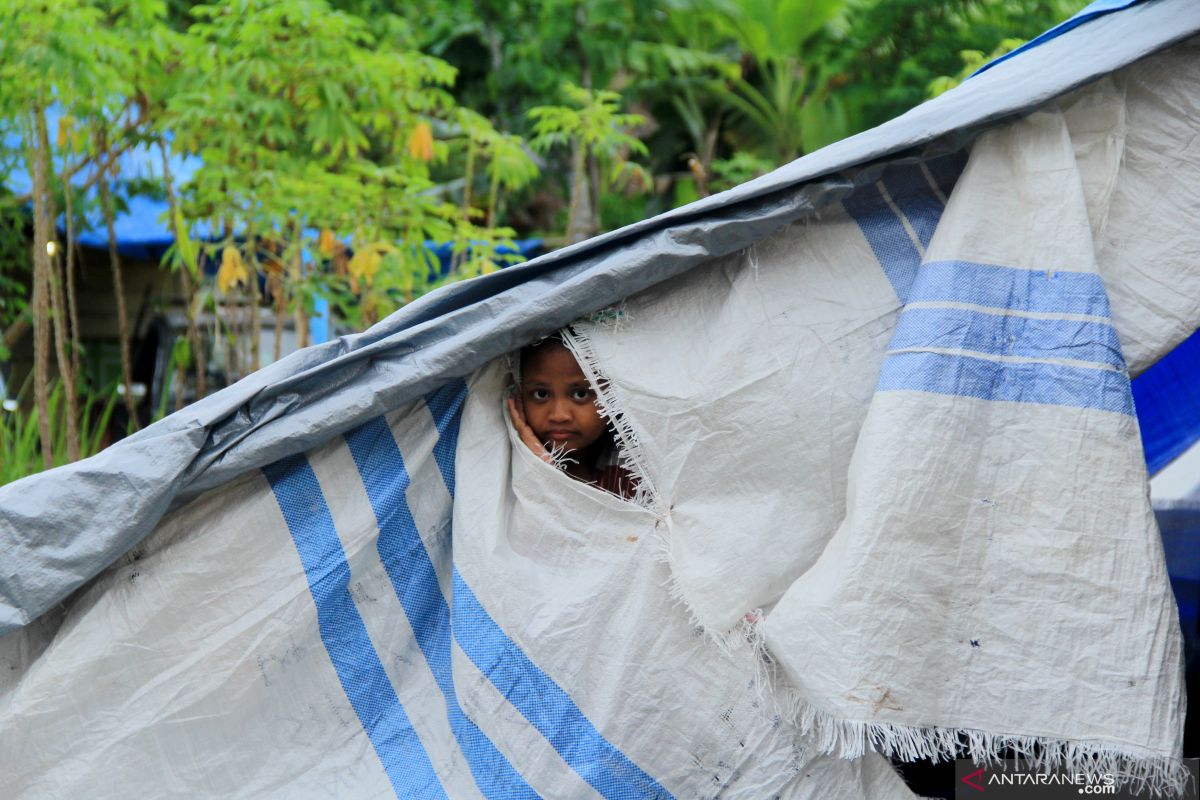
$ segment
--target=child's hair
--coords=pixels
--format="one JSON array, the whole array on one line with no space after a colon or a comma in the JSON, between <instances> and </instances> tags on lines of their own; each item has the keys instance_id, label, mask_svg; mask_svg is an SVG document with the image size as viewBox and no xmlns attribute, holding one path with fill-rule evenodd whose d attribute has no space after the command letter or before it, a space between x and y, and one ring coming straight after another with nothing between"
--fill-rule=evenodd
<instances>
[{"instance_id":1,"label":"child's hair","mask_svg":"<svg viewBox=\"0 0 1200 800\"><path fill-rule=\"evenodd\" d=\"M569 350L561 332L554 332L530 344L523 346L518 352L513 371L515 384L519 387L523 374L522 366L528 357L548 346L558 345Z\"/></svg>"}]
</instances>

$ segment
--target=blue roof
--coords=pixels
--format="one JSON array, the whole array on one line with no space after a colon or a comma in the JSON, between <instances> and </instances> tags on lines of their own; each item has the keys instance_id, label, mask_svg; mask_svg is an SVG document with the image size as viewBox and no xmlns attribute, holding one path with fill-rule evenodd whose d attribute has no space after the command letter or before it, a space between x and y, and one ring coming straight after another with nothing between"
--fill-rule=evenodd
<instances>
[{"instance_id":1,"label":"blue roof","mask_svg":"<svg viewBox=\"0 0 1200 800\"><path fill-rule=\"evenodd\" d=\"M117 178L113 185L114 196L125 206L114 216L114 229L119 255L131 259L160 260L175 241L169 226L167 201L142 194L129 194L125 188L129 182L147 181L158 182L163 176L161 154L157 147L141 143L122 154L117 161ZM98 207L88 217L88 229L76 232L76 239L82 246L106 250L108 246L107 228ZM173 181L177 186L186 183L203 164L199 157L172 154L169 165ZM28 194L32 189L32 182L27 171L20 164L6 175L3 182L16 195ZM515 241L515 251L527 259L544 253L544 243L540 238ZM449 271L451 245L428 243L440 263L442 275ZM213 233L208 223L201 221L192 225L191 234L200 239L211 239ZM71 183L77 186L84 186L95 173L89 168L74 174ZM19 151L20 141L14 132L4 136L6 148ZM52 108L46 115L51 130L56 129L61 114ZM93 186L86 191L89 199L97 198L98 190ZM65 233L64 217L59 216L58 231ZM53 166L57 172L64 168L60 157ZM513 248L500 247L498 253L513 253Z\"/></svg>"}]
</instances>

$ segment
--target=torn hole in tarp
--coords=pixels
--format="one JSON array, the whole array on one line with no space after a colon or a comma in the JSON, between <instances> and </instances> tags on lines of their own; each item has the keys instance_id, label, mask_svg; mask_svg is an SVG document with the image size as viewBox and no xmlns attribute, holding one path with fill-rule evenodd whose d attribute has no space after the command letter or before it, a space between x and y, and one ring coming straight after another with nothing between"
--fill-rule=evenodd
<instances>
[{"instance_id":1,"label":"torn hole in tarp","mask_svg":"<svg viewBox=\"0 0 1200 800\"><path fill-rule=\"evenodd\" d=\"M653 511L656 505L652 484L640 455L637 434L621 411L611 386L599 368L587 337L576 328L568 327L534 342L509 356L511 384L508 410L519 439L537 456L574 479ZM603 324L618 326L625 316L623 308L613 306L603 318Z\"/></svg>"}]
</instances>

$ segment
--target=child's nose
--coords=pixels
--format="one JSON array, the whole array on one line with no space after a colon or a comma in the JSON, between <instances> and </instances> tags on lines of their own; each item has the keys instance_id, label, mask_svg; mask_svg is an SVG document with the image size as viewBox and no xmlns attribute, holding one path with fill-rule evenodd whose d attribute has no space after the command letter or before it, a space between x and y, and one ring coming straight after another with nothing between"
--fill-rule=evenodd
<instances>
[{"instance_id":1,"label":"child's nose","mask_svg":"<svg viewBox=\"0 0 1200 800\"><path fill-rule=\"evenodd\" d=\"M569 403L565 400L555 400L551 405L550 414L551 421L560 422L569 421L571 417L570 412Z\"/></svg>"}]
</instances>

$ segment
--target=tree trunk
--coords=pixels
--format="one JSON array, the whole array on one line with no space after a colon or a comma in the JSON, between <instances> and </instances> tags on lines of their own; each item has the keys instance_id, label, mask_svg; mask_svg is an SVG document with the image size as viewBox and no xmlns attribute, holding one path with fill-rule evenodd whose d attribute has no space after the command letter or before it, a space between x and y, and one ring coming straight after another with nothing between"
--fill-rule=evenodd
<instances>
[{"instance_id":1,"label":"tree trunk","mask_svg":"<svg viewBox=\"0 0 1200 800\"><path fill-rule=\"evenodd\" d=\"M495 228L498 214L500 180L498 171L491 178L489 189L486 223L488 228Z\"/></svg>"},{"instance_id":2,"label":"tree trunk","mask_svg":"<svg viewBox=\"0 0 1200 800\"><path fill-rule=\"evenodd\" d=\"M709 122L703 138L702 148L699 154L701 165L706 174L711 174L711 164L715 158L719 134L721 129L722 111L717 111Z\"/></svg>"},{"instance_id":3,"label":"tree trunk","mask_svg":"<svg viewBox=\"0 0 1200 800\"><path fill-rule=\"evenodd\" d=\"M591 211L587 208L590 195L587 176L585 148L581 142L575 141L572 159L571 196L568 211L568 220L566 236L568 245L588 238L585 220L590 217Z\"/></svg>"},{"instance_id":4,"label":"tree trunk","mask_svg":"<svg viewBox=\"0 0 1200 800\"><path fill-rule=\"evenodd\" d=\"M3 333L0 343L1 350L11 350L30 328L30 309L26 309L17 319L13 321Z\"/></svg>"},{"instance_id":5,"label":"tree trunk","mask_svg":"<svg viewBox=\"0 0 1200 800\"><path fill-rule=\"evenodd\" d=\"M250 250L250 302L249 306L250 318L250 359L251 371L257 371L261 365L261 327L260 298L258 282L260 267L257 255L257 244L252 232L248 230L247 234Z\"/></svg>"},{"instance_id":6,"label":"tree trunk","mask_svg":"<svg viewBox=\"0 0 1200 800\"><path fill-rule=\"evenodd\" d=\"M200 335L198 318L202 310L199 281L192 279L191 269L184 269L181 274L185 275L185 284L187 292L187 302L188 328L187 333L196 386L196 400L206 397L207 392L206 371L206 361L202 347L202 341Z\"/></svg>"},{"instance_id":7,"label":"tree trunk","mask_svg":"<svg viewBox=\"0 0 1200 800\"><path fill-rule=\"evenodd\" d=\"M59 368L59 378L66 401L67 461L79 461L79 400L76 383L71 366L70 344L67 340L66 319L66 301L62 293L62 281L58 268L58 257L47 252L47 266L46 275L49 289L50 315L54 321L54 356ZM43 115L37 131L37 149L47 155L50 151L50 140ZM51 206L48 215L52 224L56 215ZM48 241L54 241L56 232L52 227ZM65 197L71 196L64 185ZM68 245L66 254L70 255L71 249Z\"/></svg>"},{"instance_id":8,"label":"tree trunk","mask_svg":"<svg viewBox=\"0 0 1200 800\"><path fill-rule=\"evenodd\" d=\"M140 427L137 418L136 403L132 390L132 371L130 351L130 335L122 269L118 252L111 193L107 174L101 174L97 181L103 215L105 219L108 241L108 247L117 307L118 328L122 378L124 389L123 397L130 425L136 430ZM107 153L107 138L102 130L99 136L100 149Z\"/></svg>"},{"instance_id":9,"label":"tree trunk","mask_svg":"<svg viewBox=\"0 0 1200 800\"><path fill-rule=\"evenodd\" d=\"M53 442L50 428L49 409L49 341L50 335L48 289L49 258L47 244L52 238L48 173L48 155L37 143L48 138L43 108L36 107L32 115L33 139L28 150L33 180L34 232L32 251L33 270L32 305L34 336L34 394L43 464L46 469L53 467Z\"/></svg>"},{"instance_id":10,"label":"tree trunk","mask_svg":"<svg viewBox=\"0 0 1200 800\"><path fill-rule=\"evenodd\" d=\"M69 178L64 174L64 190L66 221L66 257L65 261L67 302L70 330L69 340L71 357L71 369L74 376L78 379L81 374L81 365L80 361L82 349L77 305L76 272L78 245L74 230L72 195L68 182Z\"/></svg>"},{"instance_id":11,"label":"tree trunk","mask_svg":"<svg viewBox=\"0 0 1200 800\"><path fill-rule=\"evenodd\" d=\"M66 319L65 300L61 277L57 271L57 258L49 258L49 268L47 274L49 281L49 295L54 334L56 362L65 399L65 416L67 457L70 462L78 461L80 454L79 416L77 386L70 358Z\"/></svg>"},{"instance_id":12,"label":"tree trunk","mask_svg":"<svg viewBox=\"0 0 1200 800\"><path fill-rule=\"evenodd\" d=\"M224 315L226 323L226 332L222 336L220 330L220 314L215 314L214 327L214 347L221 346L225 350L226 373L227 382L238 379L240 371L241 354L237 344L237 333L241 327L237 312L237 304L235 295L241 295L240 289L235 285L225 296L225 306Z\"/></svg>"},{"instance_id":13,"label":"tree trunk","mask_svg":"<svg viewBox=\"0 0 1200 800\"><path fill-rule=\"evenodd\" d=\"M183 408L184 404L187 370L188 362L183 360L177 360L175 364L175 375L173 379L172 387L175 393L174 411L177 412ZM181 284L183 280L183 273L181 270ZM173 350L175 343L173 339L172 344ZM184 293L187 291L185 286Z\"/></svg>"},{"instance_id":14,"label":"tree trunk","mask_svg":"<svg viewBox=\"0 0 1200 800\"><path fill-rule=\"evenodd\" d=\"M274 303L274 324L273 361L279 361L282 355L282 339L284 327L284 317L286 310L286 303L283 293L282 264L280 270L269 277L269 284L272 291Z\"/></svg>"},{"instance_id":15,"label":"tree trunk","mask_svg":"<svg viewBox=\"0 0 1200 800\"><path fill-rule=\"evenodd\" d=\"M302 287L303 277L302 251L299 226L297 225L294 232L294 252L290 259L290 276L292 284L294 305L293 316L297 349L307 347L309 342L309 319L304 307Z\"/></svg>"},{"instance_id":16,"label":"tree trunk","mask_svg":"<svg viewBox=\"0 0 1200 800\"><path fill-rule=\"evenodd\" d=\"M251 353L250 326L250 316L251 309L248 296L249 288L247 287L238 291L238 306L235 344L237 352L237 379L239 380L250 373Z\"/></svg>"},{"instance_id":17,"label":"tree trunk","mask_svg":"<svg viewBox=\"0 0 1200 800\"><path fill-rule=\"evenodd\" d=\"M206 395L206 367L196 320L197 312L195 308L201 276L196 275L196 281L192 280L193 272L198 266L193 263L186 263L179 258L180 280L188 323L186 336L191 350L190 357L195 370L197 400ZM169 163L169 152L165 141L160 138L158 143L162 159L163 174L172 232L175 237L177 252L185 233L180 228L180 218ZM183 381L179 381L176 410L179 410L184 388Z\"/></svg>"},{"instance_id":18,"label":"tree trunk","mask_svg":"<svg viewBox=\"0 0 1200 800\"><path fill-rule=\"evenodd\" d=\"M590 215L586 221L586 228L590 237L602 232L601 208L600 204L601 196L601 186L599 164L594 152L588 152L587 160L590 196Z\"/></svg>"},{"instance_id":19,"label":"tree trunk","mask_svg":"<svg viewBox=\"0 0 1200 800\"><path fill-rule=\"evenodd\" d=\"M463 222L469 227L471 219L471 208L473 189L475 161L477 150L475 142L469 139L464 174L463 196L461 209ZM462 237L456 235L455 247L451 259L451 270L456 272L466 259L466 247L470 247L470 240L464 241ZM458 230L465 230L461 226Z\"/></svg>"},{"instance_id":20,"label":"tree trunk","mask_svg":"<svg viewBox=\"0 0 1200 800\"><path fill-rule=\"evenodd\" d=\"M568 244L587 239L598 230L593 221L598 212L598 182L592 178L594 156L581 140L577 139L574 144L572 171L572 190L567 237ZM592 74L585 44L588 20L586 4L577 3L575 11L576 23L575 35L581 64L581 86L590 91L593 87Z\"/></svg>"}]
</instances>

